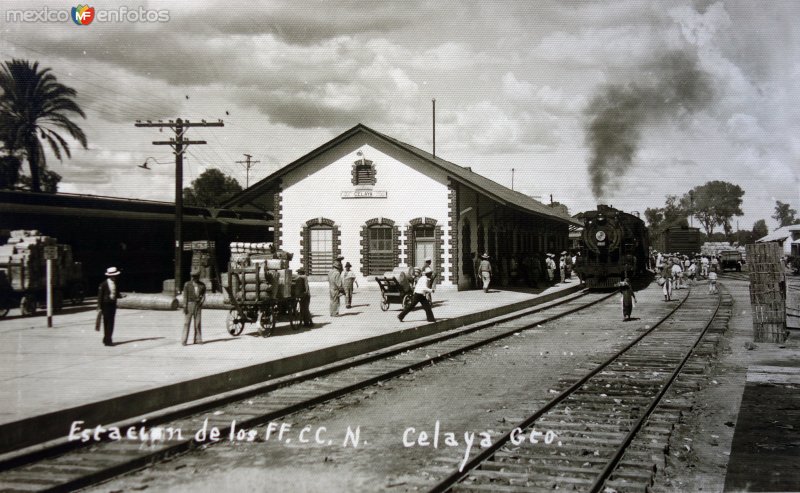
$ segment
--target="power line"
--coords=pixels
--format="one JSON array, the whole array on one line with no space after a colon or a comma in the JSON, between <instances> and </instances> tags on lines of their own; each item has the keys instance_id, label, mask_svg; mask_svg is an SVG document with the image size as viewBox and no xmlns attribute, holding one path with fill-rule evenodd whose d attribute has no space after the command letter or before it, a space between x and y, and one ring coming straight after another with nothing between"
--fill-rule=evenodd
<instances>
[{"instance_id":1,"label":"power line","mask_svg":"<svg viewBox=\"0 0 800 493\"><path fill-rule=\"evenodd\" d=\"M168 128L174 131L175 137L167 141L152 141L153 145L168 145L174 149L176 169L175 178L175 199L176 213L175 236L175 274L173 290L173 295L177 296L178 290L181 284L182 271L182 252L183 248L182 231L183 209L183 159L189 145L200 145L208 143L203 140L191 140L185 139L185 134L188 129L194 127L224 127L222 119L215 122L207 122L203 120L199 122L192 122L179 118L174 121L158 122L136 120L135 127L153 127L161 129Z\"/></svg>"},{"instance_id":2,"label":"power line","mask_svg":"<svg viewBox=\"0 0 800 493\"><path fill-rule=\"evenodd\" d=\"M246 187L244 188L249 188L249 173L251 166L255 164L260 163L260 161L251 161L252 155L244 153L246 160L242 161L236 161L237 164L244 164L246 168Z\"/></svg>"}]
</instances>

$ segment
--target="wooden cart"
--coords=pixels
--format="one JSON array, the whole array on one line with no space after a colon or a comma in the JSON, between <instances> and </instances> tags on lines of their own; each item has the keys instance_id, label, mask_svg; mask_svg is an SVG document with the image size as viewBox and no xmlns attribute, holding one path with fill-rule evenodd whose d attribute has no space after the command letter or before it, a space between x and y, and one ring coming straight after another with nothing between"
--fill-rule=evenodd
<instances>
[{"instance_id":1,"label":"wooden cart","mask_svg":"<svg viewBox=\"0 0 800 493\"><path fill-rule=\"evenodd\" d=\"M284 297L278 296L275 284L277 280L267 271L247 272L243 269L230 269L228 273L228 284L225 289L233 306L229 311L226 321L226 328L230 335L237 336L243 332L245 324L259 322L259 334L264 337L269 336L276 327L280 317L288 319L291 328L295 328L300 326L299 298L291 296ZM243 280L244 274L255 274L256 280L256 291L248 291L243 288L244 284Z\"/></svg>"},{"instance_id":2,"label":"wooden cart","mask_svg":"<svg viewBox=\"0 0 800 493\"><path fill-rule=\"evenodd\" d=\"M386 312L389 308L391 303L398 303L404 308L410 305L413 297L413 283L410 284L408 289L403 289L403 287L397 279L388 277L374 277L379 286L381 291L381 309Z\"/></svg>"}]
</instances>

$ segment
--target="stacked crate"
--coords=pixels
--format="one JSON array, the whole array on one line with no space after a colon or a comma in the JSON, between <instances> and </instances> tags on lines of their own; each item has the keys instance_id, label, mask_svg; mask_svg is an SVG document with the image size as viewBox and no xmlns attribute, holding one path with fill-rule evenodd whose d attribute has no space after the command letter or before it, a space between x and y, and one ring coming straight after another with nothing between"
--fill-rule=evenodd
<instances>
[{"instance_id":1,"label":"stacked crate","mask_svg":"<svg viewBox=\"0 0 800 493\"><path fill-rule=\"evenodd\" d=\"M0 246L0 264L5 272L13 290L20 292L45 288L46 278L46 264L44 256L44 246L58 246L55 238L41 235L38 230L16 230L11 232L11 236L8 240L6 245ZM55 268L56 285L60 285L58 274L59 269ZM69 251L69 259L71 264L71 251Z\"/></svg>"},{"instance_id":2,"label":"stacked crate","mask_svg":"<svg viewBox=\"0 0 800 493\"><path fill-rule=\"evenodd\" d=\"M754 342L784 342L786 337L785 278L784 270L781 260L783 254L781 245L777 243L761 243L746 246L750 280L750 292L754 329Z\"/></svg>"},{"instance_id":3,"label":"stacked crate","mask_svg":"<svg viewBox=\"0 0 800 493\"><path fill-rule=\"evenodd\" d=\"M191 271L199 273L200 280L213 292L217 292L219 288L217 281L216 262L216 253L215 248L209 247L202 249L196 249L193 247L192 252Z\"/></svg>"}]
</instances>

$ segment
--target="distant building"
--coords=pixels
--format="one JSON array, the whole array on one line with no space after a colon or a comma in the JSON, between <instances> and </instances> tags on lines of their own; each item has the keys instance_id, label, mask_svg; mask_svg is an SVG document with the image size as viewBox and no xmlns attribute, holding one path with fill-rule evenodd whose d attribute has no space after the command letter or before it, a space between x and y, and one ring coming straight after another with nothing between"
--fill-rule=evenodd
<instances>
[{"instance_id":1,"label":"distant building","mask_svg":"<svg viewBox=\"0 0 800 493\"><path fill-rule=\"evenodd\" d=\"M800 256L800 225L790 225L788 226L780 227L773 232L755 241L758 243L773 242L780 243L785 255Z\"/></svg>"},{"instance_id":2,"label":"distant building","mask_svg":"<svg viewBox=\"0 0 800 493\"><path fill-rule=\"evenodd\" d=\"M521 193L511 190L465 168L359 124L234 196L225 207L254 206L275 214L275 242L281 248L294 253L291 268L305 267L312 277L325 275L335 257L342 255L362 277L381 275L397 266L420 266L430 257L442 284L470 288L474 265L473 254L489 253L501 277L508 275L511 257L536 252L559 252L567 248L569 225L581 225L560 210L551 208Z\"/></svg>"}]
</instances>

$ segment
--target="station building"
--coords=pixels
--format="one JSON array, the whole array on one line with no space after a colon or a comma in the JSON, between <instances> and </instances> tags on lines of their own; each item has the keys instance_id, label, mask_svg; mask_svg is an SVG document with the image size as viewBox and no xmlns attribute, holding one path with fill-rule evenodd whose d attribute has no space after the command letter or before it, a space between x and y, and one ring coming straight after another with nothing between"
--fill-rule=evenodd
<instances>
[{"instance_id":1,"label":"station building","mask_svg":"<svg viewBox=\"0 0 800 493\"><path fill-rule=\"evenodd\" d=\"M549 252L558 253L568 247L569 226L581 225L563 212L503 186L465 168L359 124L244 190L229 200L225 207L256 208L274 215L274 241L279 248L294 253L290 268L305 267L312 280L323 280L336 256L342 255L362 281L397 267L422 266L426 258L430 258L443 286L471 287L476 255L489 253L501 283L509 278L513 258Z\"/></svg>"}]
</instances>

